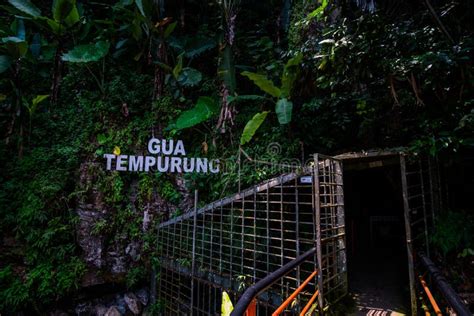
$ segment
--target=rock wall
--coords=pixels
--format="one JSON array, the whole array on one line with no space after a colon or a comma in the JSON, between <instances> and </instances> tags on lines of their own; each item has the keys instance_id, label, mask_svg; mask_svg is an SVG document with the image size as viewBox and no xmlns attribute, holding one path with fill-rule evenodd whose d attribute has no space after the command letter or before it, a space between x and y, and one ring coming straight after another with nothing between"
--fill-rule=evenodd
<instances>
[{"instance_id":1,"label":"rock wall","mask_svg":"<svg viewBox=\"0 0 474 316\"><path fill-rule=\"evenodd\" d=\"M106 288L108 284L125 284L127 274L133 267L144 267L150 273L149 263L144 258L143 239L129 236L119 229L112 227L117 215L117 207L112 207L106 203L107 197L100 185L106 174L101 164L93 162L86 162L81 165L77 190L80 194L77 199L76 210L78 217L78 222L76 226L76 234L77 242L81 250L83 260L87 265L87 271L82 280L82 287L81 292L87 293L88 289L100 287ZM175 180L175 186L182 197L178 205L173 205L161 198L155 189L145 203L138 198L139 193L138 180L133 180L129 183L124 183L126 195L123 202L133 215L131 221L141 219L140 234L151 233L153 228L160 220L165 219L179 208L181 210L191 208L193 204L192 195L187 191L184 179L178 176ZM77 303L74 309L75 314L80 315L140 315L150 301L150 293L148 289L143 288L135 292L117 293L113 296L98 297L88 301ZM98 225L106 226L102 232L97 230Z\"/></svg>"}]
</instances>

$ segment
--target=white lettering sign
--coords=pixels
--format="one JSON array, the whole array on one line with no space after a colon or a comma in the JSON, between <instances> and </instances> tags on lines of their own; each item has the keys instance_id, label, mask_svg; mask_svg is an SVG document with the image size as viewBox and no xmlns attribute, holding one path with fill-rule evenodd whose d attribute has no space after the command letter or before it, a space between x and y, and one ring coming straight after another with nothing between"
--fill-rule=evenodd
<instances>
[{"instance_id":1,"label":"white lettering sign","mask_svg":"<svg viewBox=\"0 0 474 316\"><path fill-rule=\"evenodd\" d=\"M215 159L211 160L207 158L190 158L186 157L186 152L182 140L171 140L152 138L148 143L148 151L150 155L141 156L131 155L127 155L103 154L106 161L106 170L138 172L145 172L156 171L162 173L170 172L171 173L212 173L214 174L219 172L219 160Z\"/></svg>"}]
</instances>

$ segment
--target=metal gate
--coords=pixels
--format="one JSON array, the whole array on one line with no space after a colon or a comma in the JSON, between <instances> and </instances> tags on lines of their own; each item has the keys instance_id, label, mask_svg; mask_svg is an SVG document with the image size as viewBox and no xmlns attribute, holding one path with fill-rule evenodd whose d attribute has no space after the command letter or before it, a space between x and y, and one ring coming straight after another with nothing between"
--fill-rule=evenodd
<instances>
[{"instance_id":1,"label":"metal gate","mask_svg":"<svg viewBox=\"0 0 474 316\"><path fill-rule=\"evenodd\" d=\"M158 244L161 262L157 287L157 298L165 315L219 315L223 290L227 291L234 303L246 288L313 247L317 246L317 256L303 264L259 295L257 302L257 314L268 315L316 269L320 270L318 277L309 283L308 292L301 293L297 302L291 307L291 311L297 313L306 303L316 287L320 289L319 307L335 302L347 293L342 162L330 157L315 154L313 164L298 171L278 176L253 187L189 212L161 224L158 231Z\"/></svg>"},{"instance_id":2,"label":"metal gate","mask_svg":"<svg viewBox=\"0 0 474 316\"><path fill-rule=\"evenodd\" d=\"M347 293L347 273L346 250L345 225L344 216L344 198L342 161L330 157L317 154L314 156L316 169L315 167L315 196L316 200L315 205L316 211L315 224L318 228L316 238L318 253L318 266L322 268L318 278L320 293L318 298L321 306L323 306L325 298L328 302L334 302Z\"/></svg>"},{"instance_id":3,"label":"metal gate","mask_svg":"<svg viewBox=\"0 0 474 316\"><path fill-rule=\"evenodd\" d=\"M433 159L429 157L409 156L401 154L400 158L401 176L403 199L407 249L410 287L410 292L412 315L416 316L417 312L417 301L415 267L414 261L415 255L415 250L419 251L423 251L429 256L430 251L429 246L429 235L433 228L435 215L441 207L441 190L438 166L437 162Z\"/></svg>"}]
</instances>

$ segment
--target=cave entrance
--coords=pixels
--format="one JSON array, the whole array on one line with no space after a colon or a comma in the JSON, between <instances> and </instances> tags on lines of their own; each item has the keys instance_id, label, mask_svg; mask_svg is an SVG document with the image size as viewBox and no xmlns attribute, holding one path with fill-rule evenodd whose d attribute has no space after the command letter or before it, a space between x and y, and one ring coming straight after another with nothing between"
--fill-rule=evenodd
<instances>
[{"instance_id":1,"label":"cave entrance","mask_svg":"<svg viewBox=\"0 0 474 316\"><path fill-rule=\"evenodd\" d=\"M403 190L399 154L388 154L381 156L358 156L344 159L344 197L346 224L348 279L349 291L354 299L357 309L357 314L364 315L381 312L408 314L410 301L410 291L407 259L407 251L403 196Z\"/></svg>"},{"instance_id":2,"label":"cave entrance","mask_svg":"<svg viewBox=\"0 0 474 316\"><path fill-rule=\"evenodd\" d=\"M429 256L429 235L433 228L435 215L442 207L440 172L437 159L432 157L426 157L398 152L374 152L351 153L335 156L343 161L344 196L347 244L348 282L349 290L355 299L360 315L382 314L389 313L394 316L398 313L417 315L416 280L414 260L415 250L423 252Z\"/></svg>"},{"instance_id":3,"label":"cave entrance","mask_svg":"<svg viewBox=\"0 0 474 316\"><path fill-rule=\"evenodd\" d=\"M315 153L312 165L299 171L280 174L253 186L162 223L158 226L158 245L161 255L160 279L157 296L171 315L178 310L186 314L202 313L210 315L219 310L219 291L226 290L234 301L239 298L241 285L247 286L265 278L307 251L316 254L280 278L257 297L257 304L266 310L264 314L275 311L278 306L301 286L301 280L315 272L316 266L318 274L306 280L313 288L300 297L300 303L292 307L297 311L317 297L319 306L335 304L347 295L348 285L356 301L360 315L395 315L401 313L416 315L415 273L412 249L428 252L428 228L432 225L439 181L429 160L397 152L346 153L333 158Z\"/></svg>"}]
</instances>

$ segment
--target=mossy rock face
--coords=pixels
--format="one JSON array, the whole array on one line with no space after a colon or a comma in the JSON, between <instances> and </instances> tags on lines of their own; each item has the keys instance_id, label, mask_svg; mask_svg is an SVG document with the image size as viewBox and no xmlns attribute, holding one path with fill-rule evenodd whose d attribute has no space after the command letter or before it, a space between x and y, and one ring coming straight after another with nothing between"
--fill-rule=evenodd
<instances>
[{"instance_id":1,"label":"mossy rock face","mask_svg":"<svg viewBox=\"0 0 474 316\"><path fill-rule=\"evenodd\" d=\"M149 237L153 235L157 220L166 215L163 210L176 208L161 198L156 189L156 184L152 176L144 175L139 179L130 179L117 172L106 173L95 162L82 163L80 181L78 188L77 206L76 211L78 218L76 228L76 234L84 262L88 264L88 272L83 283L90 285L107 283L125 283L130 287L145 278L147 274L146 270L149 266L146 262L154 251Z\"/></svg>"}]
</instances>

